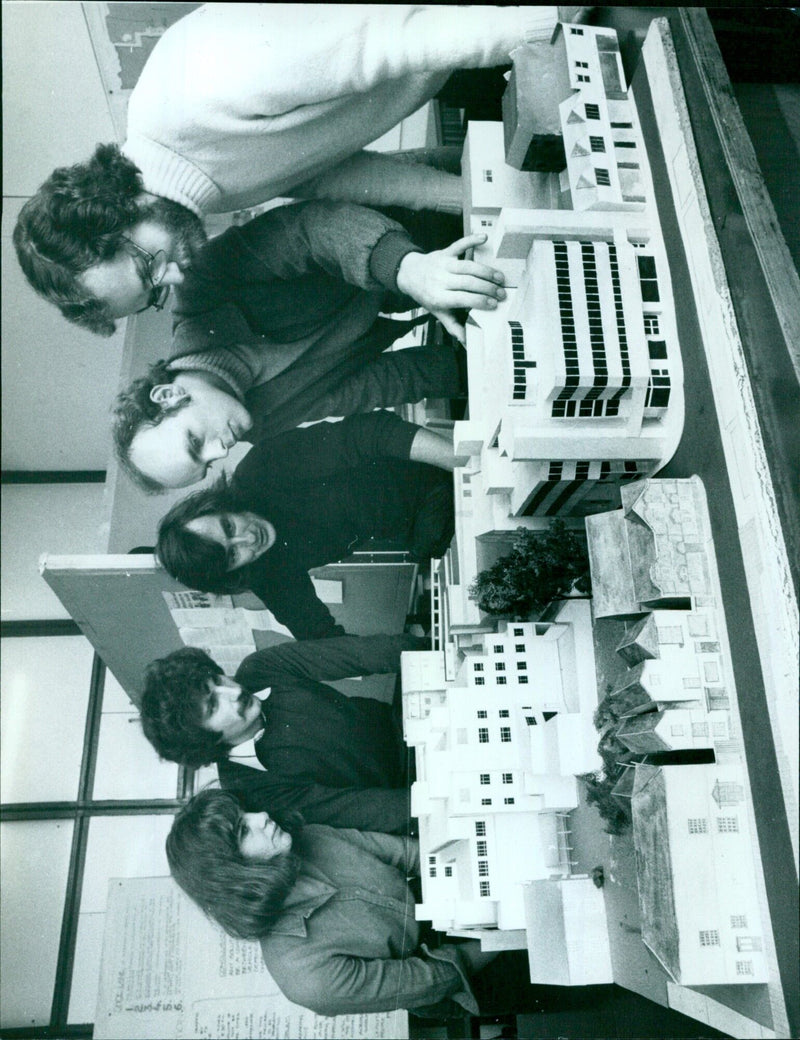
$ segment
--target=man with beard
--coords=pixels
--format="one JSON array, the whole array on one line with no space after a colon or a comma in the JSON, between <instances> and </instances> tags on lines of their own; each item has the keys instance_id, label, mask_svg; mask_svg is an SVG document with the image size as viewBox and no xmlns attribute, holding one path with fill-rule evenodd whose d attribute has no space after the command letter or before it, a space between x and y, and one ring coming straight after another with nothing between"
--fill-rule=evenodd
<instances>
[{"instance_id":1,"label":"man with beard","mask_svg":"<svg viewBox=\"0 0 800 1040\"><path fill-rule=\"evenodd\" d=\"M363 149L439 92L453 70L486 68L508 63L510 52L526 41L548 39L556 23L557 8L428 7L375 5L207 4L178 21L165 32L147 61L129 101L128 136L120 154L114 145L100 145L90 161L55 171L23 209L13 236L19 259L29 282L67 317L103 334L113 332L113 319L164 302L167 286L176 283L203 214L248 208L280 196L319 198L459 213L462 205L460 178L405 152L399 158ZM154 231L168 220L182 229L177 237ZM155 223L151 207L158 198L169 203ZM127 287L132 263L141 277Z\"/></svg>"}]
</instances>

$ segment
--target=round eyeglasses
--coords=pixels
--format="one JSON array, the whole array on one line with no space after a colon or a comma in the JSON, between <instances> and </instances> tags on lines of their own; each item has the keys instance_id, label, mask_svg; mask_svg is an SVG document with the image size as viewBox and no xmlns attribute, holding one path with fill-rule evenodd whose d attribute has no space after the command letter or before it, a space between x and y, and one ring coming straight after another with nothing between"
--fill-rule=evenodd
<instances>
[{"instance_id":1,"label":"round eyeglasses","mask_svg":"<svg viewBox=\"0 0 800 1040\"><path fill-rule=\"evenodd\" d=\"M161 285L162 281L166 273L168 262L166 252L160 249L156 254L152 254L128 237L124 239L134 251L136 257L141 261L137 266L144 283L149 286L151 292L149 300L145 307L139 309L136 313L141 313L151 308L159 312L163 310L170 291L169 285Z\"/></svg>"}]
</instances>

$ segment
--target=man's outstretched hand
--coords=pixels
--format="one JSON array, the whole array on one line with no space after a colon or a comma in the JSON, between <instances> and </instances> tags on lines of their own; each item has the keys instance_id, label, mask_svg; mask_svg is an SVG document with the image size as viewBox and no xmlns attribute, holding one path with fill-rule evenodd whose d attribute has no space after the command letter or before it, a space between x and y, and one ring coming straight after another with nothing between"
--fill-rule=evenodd
<instances>
[{"instance_id":1,"label":"man's outstretched hand","mask_svg":"<svg viewBox=\"0 0 800 1040\"><path fill-rule=\"evenodd\" d=\"M397 275L398 289L413 299L437 318L448 332L464 344L466 331L453 312L465 309L493 310L506 295L503 285L504 279L502 272L481 263L459 258L466 250L483 244L488 236L484 234L472 234L456 241L446 248L428 253L415 252L407 254L401 262Z\"/></svg>"}]
</instances>

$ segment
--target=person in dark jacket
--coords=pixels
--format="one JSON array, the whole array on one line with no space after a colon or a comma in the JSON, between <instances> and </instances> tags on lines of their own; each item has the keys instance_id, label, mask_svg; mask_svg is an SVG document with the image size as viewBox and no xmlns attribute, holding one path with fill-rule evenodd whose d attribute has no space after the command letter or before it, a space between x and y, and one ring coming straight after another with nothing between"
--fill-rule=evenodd
<instances>
[{"instance_id":1,"label":"person in dark jacket","mask_svg":"<svg viewBox=\"0 0 800 1040\"><path fill-rule=\"evenodd\" d=\"M297 639L314 639L343 633L316 594L308 570L340 559L378 539L409 551L416 562L438 557L446 551L455 530L452 480L453 450L447 439L382 410L292 431L254 446L238 466L229 485L224 476L216 485L177 503L160 522L156 556L168 572L189 587L217 593L252 590Z\"/></svg>"},{"instance_id":2,"label":"person in dark jacket","mask_svg":"<svg viewBox=\"0 0 800 1040\"><path fill-rule=\"evenodd\" d=\"M399 671L402 651L426 649L425 641L409 635L358 637L348 636L317 641L287 642L250 654L231 680L203 650L188 646L149 664L140 713L145 735L161 757L195 769L216 762L222 786L237 793L249 809L267 809L272 812L300 811L308 822L404 834L410 831L407 755L402 736L398 701L392 706L374 698L345 696L324 681L361 675ZM228 756L232 748L254 738L260 770L231 761Z\"/></svg>"},{"instance_id":3,"label":"person in dark jacket","mask_svg":"<svg viewBox=\"0 0 800 1040\"><path fill-rule=\"evenodd\" d=\"M423 220L398 213L411 229L383 214L357 206L310 203L276 208L213 239L191 265L176 292L175 325L171 355L117 396L113 443L123 470L146 492L185 486L202 479L208 464L224 457L238 439L257 440L289 430L304 422L418 401L425 397L453 398L466 392L466 366L463 348L446 343L386 351L421 320L397 321L379 315L423 305L463 342L463 328L454 315L470 307L495 307L505 294L500 273L482 264L458 259L458 253L485 240L483 235L453 241L453 228L440 217ZM181 434L191 416L200 466L185 460L162 465L162 455L176 455L171 439ZM145 442L154 444L158 458L152 459Z\"/></svg>"},{"instance_id":4,"label":"person in dark jacket","mask_svg":"<svg viewBox=\"0 0 800 1040\"><path fill-rule=\"evenodd\" d=\"M477 939L455 944L446 941L434 949L422 942L421 925L415 920L414 899L406 878L419 874L419 843L399 836L293 823L281 826L266 813L243 813L233 796L211 788L202 791L177 815L165 846L172 876L191 899L232 936L259 941L270 974L287 998L322 1015L375 1012L407 1009L425 1017L480 1012L468 978L493 959L494 953L481 953Z\"/></svg>"}]
</instances>

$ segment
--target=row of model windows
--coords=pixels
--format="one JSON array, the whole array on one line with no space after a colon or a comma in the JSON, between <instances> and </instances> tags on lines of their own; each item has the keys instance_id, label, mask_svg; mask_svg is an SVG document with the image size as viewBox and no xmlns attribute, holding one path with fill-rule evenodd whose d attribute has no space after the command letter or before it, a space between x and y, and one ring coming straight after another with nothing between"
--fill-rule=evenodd
<instances>
[{"instance_id":1,"label":"row of model windows","mask_svg":"<svg viewBox=\"0 0 800 1040\"><path fill-rule=\"evenodd\" d=\"M515 677L518 683L523 685L528 684L528 676L524 674L521 674ZM507 685L507 678L502 675L497 675L494 680L497 685ZM474 682L476 686L481 686L485 685L485 678L482 676L474 676Z\"/></svg>"},{"instance_id":2,"label":"row of model windows","mask_svg":"<svg viewBox=\"0 0 800 1040\"><path fill-rule=\"evenodd\" d=\"M500 727L500 738L501 742L510 742L512 739L511 731L510 727ZM488 743L490 739L488 728L480 727L478 730L478 738L480 743Z\"/></svg>"},{"instance_id":3,"label":"row of model windows","mask_svg":"<svg viewBox=\"0 0 800 1040\"><path fill-rule=\"evenodd\" d=\"M719 833L739 833L739 822L738 817L717 817L717 829ZM688 821L688 832L691 834L708 834L708 820L705 818L690 818Z\"/></svg>"},{"instance_id":4,"label":"row of model windows","mask_svg":"<svg viewBox=\"0 0 800 1040\"><path fill-rule=\"evenodd\" d=\"M484 709L479 709L476 713L478 719L488 719L488 711ZM509 709L498 709L498 716L501 718L510 718L510 713Z\"/></svg>"},{"instance_id":5,"label":"row of model windows","mask_svg":"<svg viewBox=\"0 0 800 1040\"><path fill-rule=\"evenodd\" d=\"M566 417L573 417L577 414L581 417L618 417L620 404L619 400L599 399L593 400L586 398L579 401L573 400L566 401L558 400L552 403L551 416L555 418Z\"/></svg>"},{"instance_id":6,"label":"row of model windows","mask_svg":"<svg viewBox=\"0 0 800 1040\"><path fill-rule=\"evenodd\" d=\"M482 773L480 776L480 783L483 785L489 785L491 782L491 774L487 773ZM513 781L513 773L502 773L502 784L511 784Z\"/></svg>"}]
</instances>

